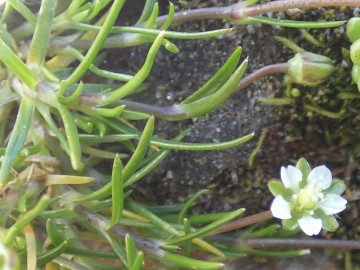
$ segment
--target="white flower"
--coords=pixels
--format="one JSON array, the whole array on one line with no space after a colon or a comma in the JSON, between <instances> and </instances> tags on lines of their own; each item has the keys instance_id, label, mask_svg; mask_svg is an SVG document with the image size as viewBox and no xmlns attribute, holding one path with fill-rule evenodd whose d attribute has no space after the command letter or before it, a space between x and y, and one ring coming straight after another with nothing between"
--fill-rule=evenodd
<instances>
[{"instance_id":1,"label":"white flower","mask_svg":"<svg viewBox=\"0 0 360 270\"><path fill-rule=\"evenodd\" d=\"M334 231L338 228L338 224L333 215L345 210L347 201L340 196L346 188L342 180L333 180L331 172L326 166L322 165L311 170L309 165L305 159L300 159L296 166L281 167L281 177L282 183L278 181L270 181L269 184L270 191L276 196L271 206L272 215L283 220L283 225L290 230L300 227L306 234L310 236L319 234L322 228L330 231Z\"/></svg>"}]
</instances>

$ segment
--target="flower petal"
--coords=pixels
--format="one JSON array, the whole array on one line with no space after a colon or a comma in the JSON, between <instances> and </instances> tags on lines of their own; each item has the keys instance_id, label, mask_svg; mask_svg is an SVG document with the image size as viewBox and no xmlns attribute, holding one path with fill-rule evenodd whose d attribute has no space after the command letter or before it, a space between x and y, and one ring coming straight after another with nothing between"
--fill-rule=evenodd
<instances>
[{"instance_id":1,"label":"flower petal","mask_svg":"<svg viewBox=\"0 0 360 270\"><path fill-rule=\"evenodd\" d=\"M273 216L280 219L290 219L291 217L291 208L290 204L286 201L284 199L281 195L275 198L271 206L271 211Z\"/></svg>"},{"instance_id":2,"label":"flower petal","mask_svg":"<svg viewBox=\"0 0 360 270\"><path fill-rule=\"evenodd\" d=\"M308 184L311 184L315 187L320 191L328 188L329 187L330 187L332 180L332 175L330 170L324 165L323 165L313 169L308 176L307 180Z\"/></svg>"},{"instance_id":3,"label":"flower petal","mask_svg":"<svg viewBox=\"0 0 360 270\"><path fill-rule=\"evenodd\" d=\"M281 179L284 184L285 187L290 189L296 192L299 190L299 183L302 179L302 173L299 169L291 165L286 168L284 167L281 168Z\"/></svg>"},{"instance_id":4,"label":"flower petal","mask_svg":"<svg viewBox=\"0 0 360 270\"><path fill-rule=\"evenodd\" d=\"M343 198L340 196L336 194L327 194L322 202L319 203L319 208L327 215L332 215L338 213L342 211L346 208L347 201Z\"/></svg>"},{"instance_id":5,"label":"flower petal","mask_svg":"<svg viewBox=\"0 0 360 270\"><path fill-rule=\"evenodd\" d=\"M298 222L300 226L304 233L310 236L314 235L318 235L320 233L322 225L322 223L321 219L317 219L309 215L308 215L299 219Z\"/></svg>"}]
</instances>

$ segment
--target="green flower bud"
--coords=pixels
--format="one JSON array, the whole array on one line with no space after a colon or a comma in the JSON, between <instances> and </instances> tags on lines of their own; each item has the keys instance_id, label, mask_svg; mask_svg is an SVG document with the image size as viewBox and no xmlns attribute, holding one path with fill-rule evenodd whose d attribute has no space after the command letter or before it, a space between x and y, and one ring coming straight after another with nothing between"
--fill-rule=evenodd
<instances>
[{"instance_id":1,"label":"green flower bud","mask_svg":"<svg viewBox=\"0 0 360 270\"><path fill-rule=\"evenodd\" d=\"M308 86L314 86L319 84L326 80L334 71L335 69L330 58L320 55L308 52L301 52L296 54L293 58L288 61L289 67L288 74L294 83L296 83Z\"/></svg>"},{"instance_id":2,"label":"green flower bud","mask_svg":"<svg viewBox=\"0 0 360 270\"><path fill-rule=\"evenodd\" d=\"M346 33L351 42L355 42L356 40L360 39L360 17L354 17L349 20L347 26Z\"/></svg>"},{"instance_id":3,"label":"green flower bud","mask_svg":"<svg viewBox=\"0 0 360 270\"><path fill-rule=\"evenodd\" d=\"M356 65L353 65L352 70L352 78L354 82L355 83L356 83L360 82L360 66Z\"/></svg>"},{"instance_id":4,"label":"green flower bud","mask_svg":"<svg viewBox=\"0 0 360 270\"><path fill-rule=\"evenodd\" d=\"M356 65L360 66L360 39L359 39L352 44L350 48L350 55L352 62Z\"/></svg>"}]
</instances>

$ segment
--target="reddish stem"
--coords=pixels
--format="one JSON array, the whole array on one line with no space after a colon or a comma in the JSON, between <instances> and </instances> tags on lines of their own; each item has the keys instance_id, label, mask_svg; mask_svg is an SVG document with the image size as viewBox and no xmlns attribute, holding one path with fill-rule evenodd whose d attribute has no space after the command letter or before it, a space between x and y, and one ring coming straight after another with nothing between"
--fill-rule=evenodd
<instances>
[{"instance_id":1,"label":"reddish stem","mask_svg":"<svg viewBox=\"0 0 360 270\"><path fill-rule=\"evenodd\" d=\"M348 6L360 6L360 0L295 0L297 1L291 0L284 0L282 1L275 1L262 4L256 5L249 7L244 7L242 3L236 4L238 6L233 8L233 12L231 18L235 20L240 20L245 18L262 14L269 12L273 12L282 11L294 8L308 8L325 7Z\"/></svg>"},{"instance_id":2,"label":"reddish stem","mask_svg":"<svg viewBox=\"0 0 360 270\"><path fill-rule=\"evenodd\" d=\"M222 7L212 7L188 10L175 13L171 24L179 24L191 21L209 19L219 19L239 21L254 16L270 12L282 11L294 8L306 8L327 7L350 6L360 6L360 0L284 0L280 1L274 1L262 4L246 7L244 1L238 3L233 5ZM165 22L168 16L164 15L157 18L157 23L159 27Z\"/></svg>"},{"instance_id":3,"label":"reddish stem","mask_svg":"<svg viewBox=\"0 0 360 270\"><path fill-rule=\"evenodd\" d=\"M266 211L254 215L236 220L223 225L209 234L210 235L214 235L219 234L230 231L245 227L246 226L258 223L259 222L268 220L272 218L273 218L271 211Z\"/></svg>"},{"instance_id":4,"label":"reddish stem","mask_svg":"<svg viewBox=\"0 0 360 270\"><path fill-rule=\"evenodd\" d=\"M237 92L245 88L257 80L263 77L278 73L287 73L288 71L288 63L277 63L279 64L274 64L263 67L255 71L241 80L237 87L236 91L234 92Z\"/></svg>"}]
</instances>

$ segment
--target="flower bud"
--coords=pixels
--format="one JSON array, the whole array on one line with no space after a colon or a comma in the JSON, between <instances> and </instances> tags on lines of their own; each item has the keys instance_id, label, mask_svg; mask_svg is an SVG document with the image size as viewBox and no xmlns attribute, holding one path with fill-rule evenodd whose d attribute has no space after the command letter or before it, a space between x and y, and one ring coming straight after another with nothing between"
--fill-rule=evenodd
<instances>
[{"instance_id":1,"label":"flower bud","mask_svg":"<svg viewBox=\"0 0 360 270\"><path fill-rule=\"evenodd\" d=\"M352 18L348 21L347 26L346 33L351 42L355 42L356 40L360 39L360 17L356 17Z\"/></svg>"},{"instance_id":2,"label":"flower bud","mask_svg":"<svg viewBox=\"0 0 360 270\"><path fill-rule=\"evenodd\" d=\"M320 55L304 51L296 54L293 58L288 61L289 66L288 73L287 73L293 81L295 83L296 83L308 86L314 86L319 84L326 80L334 71L335 69L330 58Z\"/></svg>"},{"instance_id":3,"label":"flower bud","mask_svg":"<svg viewBox=\"0 0 360 270\"><path fill-rule=\"evenodd\" d=\"M356 65L360 66L360 39L359 39L352 44L350 48L350 55L352 62Z\"/></svg>"}]
</instances>

